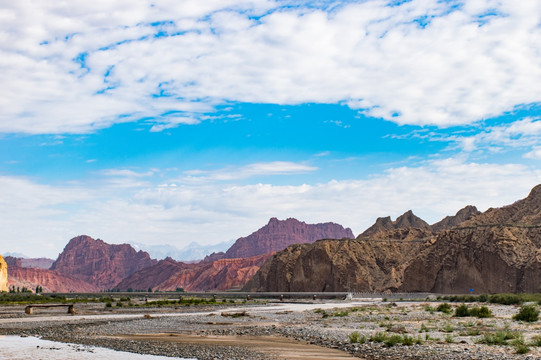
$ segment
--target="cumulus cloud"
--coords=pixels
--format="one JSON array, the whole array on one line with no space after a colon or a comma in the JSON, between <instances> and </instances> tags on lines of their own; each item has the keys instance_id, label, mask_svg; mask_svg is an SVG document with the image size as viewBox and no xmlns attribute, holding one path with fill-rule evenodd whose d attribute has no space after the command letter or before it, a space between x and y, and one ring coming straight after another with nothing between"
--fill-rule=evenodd
<instances>
[{"instance_id":1,"label":"cumulus cloud","mask_svg":"<svg viewBox=\"0 0 541 360\"><path fill-rule=\"evenodd\" d=\"M508 204L526 196L531 188L541 182L541 172L523 165L509 164L502 165L465 162L459 159L451 158L426 163L416 167L396 167L376 176L362 180L335 180L324 183L294 185L274 185L266 183L239 184L235 181L179 182L177 178L158 185L143 182L137 187L124 187L121 192L116 185L105 182L100 186L87 186L83 184L66 187L41 185L28 179L0 176L0 210L4 216L0 220L0 249L25 253L31 256L55 256L71 237L83 233L113 243L132 241L149 244L170 244L180 247L193 241L203 244L211 244L247 235L264 225L270 217L292 217L311 223L333 221L352 228L355 234L362 232L379 216L397 216L410 209L431 224L469 204L475 205L482 210Z\"/></svg>"},{"instance_id":2,"label":"cumulus cloud","mask_svg":"<svg viewBox=\"0 0 541 360\"><path fill-rule=\"evenodd\" d=\"M160 2L154 6L150 1L130 2L117 0L88 2L74 1L68 4L39 2L14 2L3 4L0 14L0 71L3 85L0 94L0 132L36 133L88 132L119 122L154 119L156 132L183 123L197 124L197 115L211 112L218 103L237 102L295 104L309 102L346 103L371 115L404 124L434 124L440 126L470 123L541 100L540 28L541 4L536 1L461 1L412 0L393 6L382 0L337 3L315 2L302 5L297 2L254 0Z\"/></svg>"}]
</instances>

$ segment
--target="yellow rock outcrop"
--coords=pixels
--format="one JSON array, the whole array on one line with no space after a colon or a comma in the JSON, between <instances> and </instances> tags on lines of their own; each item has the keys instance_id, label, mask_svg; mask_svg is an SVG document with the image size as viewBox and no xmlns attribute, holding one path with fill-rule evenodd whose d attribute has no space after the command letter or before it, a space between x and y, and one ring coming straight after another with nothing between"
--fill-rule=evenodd
<instances>
[{"instance_id":1,"label":"yellow rock outcrop","mask_svg":"<svg viewBox=\"0 0 541 360\"><path fill-rule=\"evenodd\" d=\"M7 265L3 257L0 254L0 292L3 291L8 291L8 278Z\"/></svg>"}]
</instances>

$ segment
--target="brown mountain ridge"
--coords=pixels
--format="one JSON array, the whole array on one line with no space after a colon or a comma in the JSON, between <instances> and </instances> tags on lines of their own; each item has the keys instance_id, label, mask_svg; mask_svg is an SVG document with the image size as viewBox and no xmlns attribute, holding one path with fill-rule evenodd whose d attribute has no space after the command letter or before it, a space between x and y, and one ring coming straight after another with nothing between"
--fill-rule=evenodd
<instances>
[{"instance_id":1,"label":"brown mountain ridge","mask_svg":"<svg viewBox=\"0 0 541 360\"><path fill-rule=\"evenodd\" d=\"M476 292L541 292L541 283L537 280L541 274L541 184L530 191L529 196L508 206L480 213L473 207L467 207L456 214L428 227L410 212L393 222L388 218L379 218L374 225L354 240L326 240L308 244L291 246L270 258L244 289L251 291L401 291L414 292L465 293L472 289Z\"/></svg>"}]
</instances>

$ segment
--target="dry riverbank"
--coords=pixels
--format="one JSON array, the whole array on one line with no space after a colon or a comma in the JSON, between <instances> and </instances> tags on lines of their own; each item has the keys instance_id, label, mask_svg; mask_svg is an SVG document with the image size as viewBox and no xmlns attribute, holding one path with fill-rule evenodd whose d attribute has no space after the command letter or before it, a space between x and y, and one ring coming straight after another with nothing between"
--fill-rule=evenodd
<instances>
[{"instance_id":1,"label":"dry riverbank","mask_svg":"<svg viewBox=\"0 0 541 360\"><path fill-rule=\"evenodd\" d=\"M524 323L513 320L512 316L518 312L518 307L486 304L493 314L491 318L457 317L436 310L439 303L409 302L391 303L372 299L364 301L315 301L308 303L279 303L263 305L212 306L183 308L166 307L145 309L125 308L105 311L102 304L77 305L79 314L74 316L46 312L31 316L21 315L20 308L11 308L17 315L0 308L0 333L34 335L53 340L100 346L138 353L202 359L345 359L355 357L365 359L429 359L474 360L541 358L541 350L531 344L526 355L517 354L516 342L531 343L541 334L539 323ZM487 337L498 333L507 333L514 338L505 340L507 344L491 345L482 343ZM451 304L452 312L458 304ZM359 335L350 337L355 331Z\"/></svg>"}]
</instances>

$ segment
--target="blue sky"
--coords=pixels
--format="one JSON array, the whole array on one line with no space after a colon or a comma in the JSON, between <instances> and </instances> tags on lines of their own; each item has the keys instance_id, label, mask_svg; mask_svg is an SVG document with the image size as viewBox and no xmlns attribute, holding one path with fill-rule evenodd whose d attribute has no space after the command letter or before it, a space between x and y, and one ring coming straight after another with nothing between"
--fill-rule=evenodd
<instances>
[{"instance_id":1,"label":"blue sky","mask_svg":"<svg viewBox=\"0 0 541 360\"><path fill-rule=\"evenodd\" d=\"M83 233L113 243L168 244L181 248L191 243L214 244L244 236L264 225L270 217L293 217L311 223L333 221L361 232L379 216L397 216L410 209L431 224L471 203L483 210L491 206L503 206L527 195L530 188L541 182L541 62L541 5L536 1L382 1L308 1L232 0L168 2L114 0L60 4L34 1L0 5L0 179L0 250L55 258L70 238Z\"/></svg>"}]
</instances>

